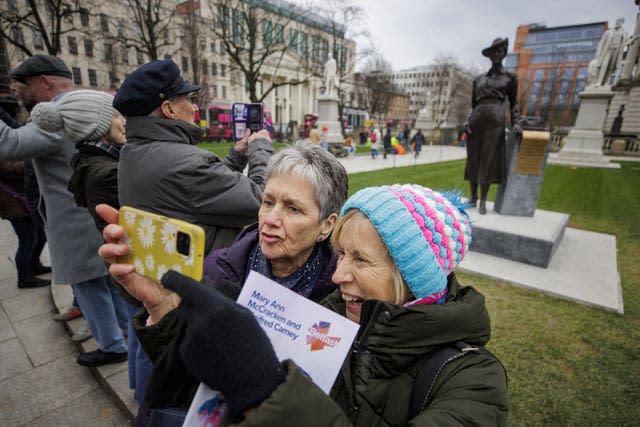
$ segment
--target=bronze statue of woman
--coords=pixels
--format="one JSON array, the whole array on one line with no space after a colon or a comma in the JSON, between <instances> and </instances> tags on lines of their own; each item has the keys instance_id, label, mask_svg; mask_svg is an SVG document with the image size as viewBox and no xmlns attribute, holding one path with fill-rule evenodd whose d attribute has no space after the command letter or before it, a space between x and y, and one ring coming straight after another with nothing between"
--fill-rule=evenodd
<instances>
[{"instance_id":1,"label":"bronze statue of woman","mask_svg":"<svg viewBox=\"0 0 640 427\"><path fill-rule=\"evenodd\" d=\"M490 46L482 50L482 54L491 60L492 65L488 72L477 77L473 82L472 109L468 121L465 126L468 135L467 146L467 159L464 176L465 180L469 181L471 193L469 203L476 205L478 198L478 184L480 188L480 197L479 214L486 214L486 200L490 184L496 183L504 186L506 179L505 137L506 120L504 102L508 99L511 112L511 124L515 133L522 133L518 107L516 102L517 88L517 80L516 75L503 69L502 62L507 53L508 38L496 38Z\"/></svg>"}]
</instances>

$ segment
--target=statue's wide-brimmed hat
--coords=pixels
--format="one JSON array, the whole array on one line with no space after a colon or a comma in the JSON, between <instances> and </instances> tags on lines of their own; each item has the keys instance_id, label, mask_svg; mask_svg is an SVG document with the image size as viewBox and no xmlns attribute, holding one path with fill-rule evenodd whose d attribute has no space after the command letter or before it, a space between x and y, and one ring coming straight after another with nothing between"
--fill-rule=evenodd
<instances>
[{"instance_id":1,"label":"statue's wide-brimmed hat","mask_svg":"<svg viewBox=\"0 0 640 427\"><path fill-rule=\"evenodd\" d=\"M497 38L493 40L492 45L482 50L482 55L486 57L488 57L492 51L501 47L504 47L506 52L508 46L508 38Z\"/></svg>"}]
</instances>

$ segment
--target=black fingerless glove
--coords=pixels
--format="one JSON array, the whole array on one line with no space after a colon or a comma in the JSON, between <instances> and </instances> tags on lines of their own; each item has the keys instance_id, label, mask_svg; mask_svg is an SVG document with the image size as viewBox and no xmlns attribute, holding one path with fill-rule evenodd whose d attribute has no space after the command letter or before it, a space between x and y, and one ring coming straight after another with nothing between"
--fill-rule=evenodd
<instances>
[{"instance_id":1,"label":"black fingerless glove","mask_svg":"<svg viewBox=\"0 0 640 427\"><path fill-rule=\"evenodd\" d=\"M232 415L237 416L246 410L257 406L269 396L284 380L285 370L277 358L268 338L250 311L226 297L217 290L202 284L171 270L162 277L163 286L177 293L182 299L177 311L178 315L185 324L184 337L179 347L180 358L189 374L223 394L227 402Z\"/></svg>"}]
</instances>

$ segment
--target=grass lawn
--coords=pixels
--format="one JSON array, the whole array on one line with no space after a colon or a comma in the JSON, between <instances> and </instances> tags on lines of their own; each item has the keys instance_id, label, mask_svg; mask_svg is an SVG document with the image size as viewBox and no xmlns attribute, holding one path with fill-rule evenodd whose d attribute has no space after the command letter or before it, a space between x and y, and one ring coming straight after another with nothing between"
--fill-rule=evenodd
<instances>
[{"instance_id":1,"label":"grass lawn","mask_svg":"<svg viewBox=\"0 0 640 427\"><path fill-rule=\"evenodd\" d=\"M198 147L205 149L214 153L221 158L226 157L230 149L234 144L233 142L203 142L198 144ZM286 145L286 143L277 142L273 145L278 149Z\"/></svg>"},{"instance_id":2,"label":"grass lawn","mask_svg":"<svg viewBox=\"0 0 640 427\"><path fill-rule=\"evenodd\" d=\"M492 319L493 332L489 348L499 356L507 368L509 376L510 404L509 426L625 426L640 425L640 162L622 162L622 169L573 168L549 165L546 170L538 208L568 213L570 227L616 235L618 268L621 278L625 314L621 315L563 300L481 276L459 273L460 283L474 285L485 294ZM459 188L468 194L468 185L463 179L464 160L399 168L350 175L350 194L366 186L399 183L417 183L436 189ZM214 144L213 150L225 156L231 144ZM496 191L493 185L488 198L493 199Z\"/></svg>"},{"instance_id":3,"label":"grass lawn","mask_svg":"<svg viewBox=\"0 0 640 427\"><path fill-rule=\"evenodd\" d=\"M510 406L509 425L598 426L639 425L640 418L640 261L640 162L624 162L622 169L571 168L551 165L547 166L538 208L570 214L569 227L577 228L616 235L618 267L621 277L625 315L620 315L562 300L477 275L459 274L460 283L474 285L485 294L492 319L493 333L489 348L499 356L507 368L509 376ZM350 175L350 193L369 185L412 182L438 189L460 188L468 195L467 183L462 180L464 160L444 163L384 170ZM493 185L489 198L493 199L496 190Z\"/></svg>"}]
</instances>

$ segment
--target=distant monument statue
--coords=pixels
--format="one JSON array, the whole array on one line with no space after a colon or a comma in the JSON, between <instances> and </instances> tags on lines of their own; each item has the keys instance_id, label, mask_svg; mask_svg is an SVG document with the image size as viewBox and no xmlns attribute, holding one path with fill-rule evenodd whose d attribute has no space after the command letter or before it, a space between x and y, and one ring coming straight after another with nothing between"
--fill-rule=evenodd
<instances>
[{"instance_id":1,"label":"distant monument statue","mask_svg":"<svg viewBox=\"0 0 640 427\"><path fill-rule=\"evenodd\" d=\"M325 91L324 93L326 97L333 97L337 96L337 92L339 87L339 83L337 73L337 64L336 60L331 56L327 61L324 66L324 79Z\"/></svg>"},{"instance_id":2,"label":"distant monument statue","mask_svg":"<svg viewBox=\"0 0 640 427\"><path fill-rule=\"evenodd\" d=\"M604 33L598 45L593 65L595 68L595 80L589 83L593 86L598 86L609 85L612 77L622 62L623 50L629 38L628 34L622 26L624 22L624 18L617 18L615 27L608 30Z\"/></svg>"}]
</instances>

